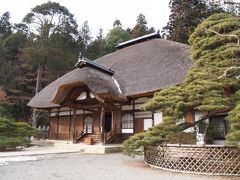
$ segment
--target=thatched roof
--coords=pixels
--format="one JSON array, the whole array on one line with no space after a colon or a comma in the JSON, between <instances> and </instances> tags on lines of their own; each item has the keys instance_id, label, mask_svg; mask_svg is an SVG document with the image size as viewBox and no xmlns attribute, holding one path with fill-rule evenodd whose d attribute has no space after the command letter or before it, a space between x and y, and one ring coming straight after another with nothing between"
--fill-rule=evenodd
<instances>
[{"instance_id":1,"label":"thatched roof","mask_svg":"<svg viewBox=\"0 0 240 180\"><path fill-rule=\"evenodd\" d=\"M159 90L167 87L168 86L180 84L182 82L191 66L191 61L189 57L190 53L190 46L175 42L157 38L121 49L95 60L95 62L100 64L114 71L113 76L89 67L74 70L61 77L46 87L31 100L28 105L33 107L42 108L56 107L59 106L53 103L61 104L61 98L64 98L70 91L71 87L76 87L86 85L95 94L101 95L102 94L109 94L120 99L129 98L139 95ZM67 88L62 88L66 86Z\"/></svg>"},{"instance_id":2,"label":"thatched roof","mask_svg":"<svg viewBox=\"0 0 240 180\"><path fill-rule=\"evenodd\" d=\"M121 49L115 52L102 57L96 60L96 62L110 68L114 71L114 76L119 82L125 96L132 96L137 94L141 94L158 90L165 88L165 87L178 84L182 82L191 66L190 53L190 46L175 42L158 38Z\"/></svg>"},{"instance_id":3,"label":"thatched roof","mask_svg":"<svg viewBox=\"0 0 240 180\"><path fill-rule=\"evenodd\" d=\"M115 85L114 81L111 76L96 70L86 67L82 69L76 69L66 74L47 86L34 97L28 104L29 106L39 108L47 108L58 107L67 97L73 88L86 86L95 94L101 97L105 95L106 94L110 94L114 96L120 100L124 100L125 98L118 90L117 86Z\"/></svg>"}]
</instances>

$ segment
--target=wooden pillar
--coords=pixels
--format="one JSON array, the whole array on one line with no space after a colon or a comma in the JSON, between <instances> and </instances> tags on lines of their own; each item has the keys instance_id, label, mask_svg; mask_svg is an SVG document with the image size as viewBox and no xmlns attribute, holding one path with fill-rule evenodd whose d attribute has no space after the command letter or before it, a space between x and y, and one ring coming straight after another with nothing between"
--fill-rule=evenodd
<instances>
[{"instance_id":1,"label":"wooden pillar","mask_svg":"<svg viewBox=\"0 0 240 180\"><path fill-rule=\"evenodd\" d=\"M135 117L135 100L132 101L133 105L132 103L133 109L133 114L132 112L133 116L133 133L135 133L135 126L136 122Z\"/></svg>"},{"instance_id":2,"label":"wooden pillar","mask_svg":"<svg viewBox=\"0 0 240 180\"><path fill-rule=\"evenodd\" d=\"M50 137L51 135L50 136L51 128L51 111L53 110L50 109L48 110L50 123L49 126L48 135L48 139L52 138Z\"/></svg>"},{"instance_id":3,"label":"wooden pillar","mask_svg":"<svg viewBox=\"0 0 240 180\"><path fill-rule=\"evenodd\" d=\"M105 134L105 108L103 107L101 107L100 119L100 123L101 127L100 126L101 134L101 142L104 143L105 143L104 132Z\"/></svg>"},{"instance_id":4,"label":"wooden pillar","mask_svg":"<svg viewBox=\"0 0 240 180\"><path fill-rule=\"evenodd\" d=\"M69 114L69 136L68 140L70 141L71 133L71 129L72 123L71 125L72 122L71 109L70 107Z\"/></svg>"},{"instance_id":5,"label":"wooden pillar","mask_svg":"<svg viewBox=\"0 0 240 180\"><path fill-rule=\"evenodd\" d=\"M71 129L73 136L72 137L74 142L75 138L75 134L76 128L75 126L76 122L75 124L76 120L76 111L74 108L73 112L72 121Z\"/></svg>"},{"instance_id":6,"label":"wooden pillar","mask_svg":"<svg viewBox=\"0 0 240 180\"><path fill-rule=\"evenodd\" d=\"M86 130L85 124L85 116L86 118L85 110L83 110L83 118L82 116L83 124L83 130ZM88 131L86 131L86 132L87 132Z\"/></svg>"},{"instance_id":7,"label":"wooden pillar","mask_svg":"<svg viewBox=\"0 0 240 180\"><path fill-rule=\"evenodd\" d=\"M59 113L59 109L58 107L57 116L57 139L59 139L59 123L60 117Z\"/></svg>"}]
</instances>

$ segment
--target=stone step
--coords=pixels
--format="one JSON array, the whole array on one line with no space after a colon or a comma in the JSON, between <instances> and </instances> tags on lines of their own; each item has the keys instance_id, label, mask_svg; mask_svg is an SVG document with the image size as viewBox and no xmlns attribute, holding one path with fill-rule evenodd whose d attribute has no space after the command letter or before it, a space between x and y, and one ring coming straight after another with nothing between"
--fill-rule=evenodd
<instances>
[{"instance_id":1,"label":"stone step","mask_svg":"<svg viewBox=\"0 0 240 180\"><path fill-rule=\"evenodd\" d=\"M84 139L85 138L93 138L94 143L100 143L101 141L101 135L99 134L88 134L90 135L85 135Z\"/></svg>"}]
</instances>

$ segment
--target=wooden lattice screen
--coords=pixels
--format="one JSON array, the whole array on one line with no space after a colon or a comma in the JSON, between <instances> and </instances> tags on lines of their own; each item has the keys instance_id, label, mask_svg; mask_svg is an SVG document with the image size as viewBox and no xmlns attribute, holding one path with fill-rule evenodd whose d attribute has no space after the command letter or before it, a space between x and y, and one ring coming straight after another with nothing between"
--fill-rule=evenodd
<instances>
[{"instance_id":1,"label":"wooden lattice screen","mask_svg":"<svg viewBox=\"0 0 240 180\"><path fill-rule=\"evenodd\" d=\"M183 172L199 173L203 174L226 175L240 175L240 149L235 147L225 146L215 146L211 145L207 146L182 145L181 145L161 145L157 146L148 146L144 148L144 154L145 162L153 167Z\"/></svg>"}]
</instances>

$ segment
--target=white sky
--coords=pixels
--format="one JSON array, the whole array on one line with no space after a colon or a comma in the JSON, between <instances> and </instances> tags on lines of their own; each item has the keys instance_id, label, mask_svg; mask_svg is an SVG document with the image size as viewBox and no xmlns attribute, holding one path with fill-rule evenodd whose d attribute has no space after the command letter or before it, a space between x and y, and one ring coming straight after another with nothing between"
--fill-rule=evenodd
<instances>
[{"instance_id":1,"label":"white sky","mask_svg":"<svg viewBox=\"0 0 240 180\"><path fill-rule=\"evenodd\" d=\"M148 27L152 26L156 29L161 29L167 24L170 12L168 6L169 0L55 0L55 1L68 8L71 13L74 14L75 19L80 27L86 19L88 23L92 32L92 36L95 36L100 28L104 28L103 29L105 35L112 27L113 23L115 19L119 19L121 22L124 28L130 27L131 29L136 23L136 19L139 13L143 13L146 17L148 23ZM47 0L0 0L0 15L7 11L10 12L11 17L10 21L13 23L17 23L21 22L24 16L34 7L43 3L47 2Z\"/></svg>"}]
</instances>

